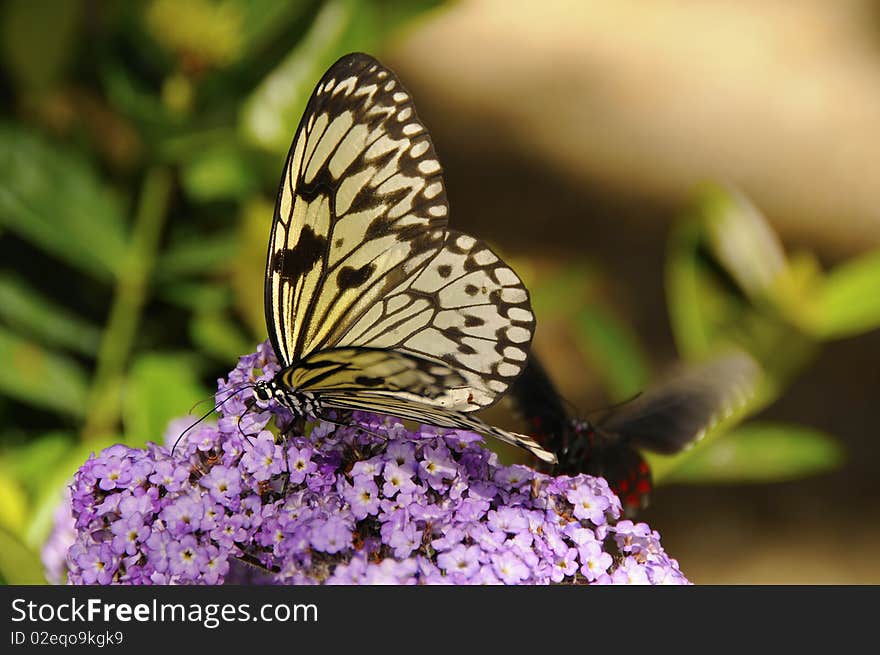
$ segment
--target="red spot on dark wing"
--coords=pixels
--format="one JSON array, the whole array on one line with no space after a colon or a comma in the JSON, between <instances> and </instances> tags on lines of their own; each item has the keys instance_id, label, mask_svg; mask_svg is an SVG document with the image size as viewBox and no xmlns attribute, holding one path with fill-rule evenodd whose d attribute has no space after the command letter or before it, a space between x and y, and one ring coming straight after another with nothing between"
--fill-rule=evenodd
<instances>
[{"instance_id":1,"label":"red spot on dark wing","mask_svg":"<svg viewBox=\"0 0 880 655\"><path fill-rule=\"evenodd\" d=\"M623 504L628 508L640 508L642 501L642 497L634 493L626 496L623 500Z\"/></svg>"}]
</instances>

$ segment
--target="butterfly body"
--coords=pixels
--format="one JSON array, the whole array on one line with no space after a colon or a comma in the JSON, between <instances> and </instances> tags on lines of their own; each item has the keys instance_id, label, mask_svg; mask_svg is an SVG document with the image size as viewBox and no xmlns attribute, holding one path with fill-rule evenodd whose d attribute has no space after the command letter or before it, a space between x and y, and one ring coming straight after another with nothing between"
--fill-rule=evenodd
<instances>
[{"instance_id":1,"label":"butterfly body","mask_svg":"<svg viewBox=\"0 0 880 655\"><path fill-rule=\"evenodd\" d=\"M312 418L321 416L323 409L319 400L307 392L299 392L294 389L285 386L282 380L284 371L271 380L257 383L254 388L254 393L258 400L265 401L274 400L291 411L296 416Z\"/></svg>"},{"instance_id":2,"label":"butterfly body","mask_svg":"<svg viewBox=\"0 0 880 655\"><path fill-rule=\"evenodd\" d=\"M556 458L529 437L491 427L469 414L496 402L524 368L535 324L527 292L518 277L488 246L476 238L447 228L448 207L441 169L427 130L418 119L410 95L391 72L367 54L355 53L339 59L322 77L310 98L288 154L275 207L266 265L265 306L269 339L282 369L273 379L256 385L255 394L260 401L276 400L301 417L320 418L328 410L364 410L440 426L473 430L527 449L545 462Z\"/></svg>"}]
</instances>

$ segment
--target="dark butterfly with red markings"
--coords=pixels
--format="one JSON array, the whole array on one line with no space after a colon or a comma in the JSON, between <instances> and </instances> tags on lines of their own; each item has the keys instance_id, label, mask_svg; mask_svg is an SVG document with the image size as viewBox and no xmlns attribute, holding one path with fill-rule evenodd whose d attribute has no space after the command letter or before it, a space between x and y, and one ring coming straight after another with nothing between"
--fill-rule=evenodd
<instances>
[{"instance_id":1,"label":"dark butterfly with red markings","mask_svg":"<svg viewBox=\"0 0 880 655\"><path fill-rule=\"evenodd\" d=\"M557 474L575 475L582 473L604 477L620 499L629 517L647 506L653 487L650 468L640 453L642 449L662 454L674 454L695 443L716 423L743 406L754 391L759 375L759 366L746 353L736 352L698 364L681 367L658 385L650 387L634 399L608 410L600 420L592 421L574 416L567 411L564 400L533 352L526 367L511 389L511 397L530 426L532 434L541 445L558 456L558 464L550 470Z\"/></svg>"}]
</instances>

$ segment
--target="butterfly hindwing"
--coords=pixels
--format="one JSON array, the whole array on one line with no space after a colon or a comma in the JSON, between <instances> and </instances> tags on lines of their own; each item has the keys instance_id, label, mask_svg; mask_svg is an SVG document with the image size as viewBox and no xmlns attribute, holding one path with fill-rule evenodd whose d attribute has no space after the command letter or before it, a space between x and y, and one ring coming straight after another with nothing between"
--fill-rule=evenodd
<instances>
[{"instance_id":1,"label":"butterfly hindwing","mask_svg":"<svg viewBox=\"0 0 880 655\"><path fill-rule=\"evenodd\" d=\"M467 413L425 404L420 398L410 398L405 394L400 394L379 390L361 390L354 393L337 394L332 392L322 395L325 406L341 409L377 412L442 427L474 431L491 436L505 443L527 450L543 462L552 464L556 462L556 456L545 449L532 437L496 428Z\"/></svg>"},{"instance_id":2,"label":"butterfly hindwing","mask_svg":"<svg viewBox=\"0 0 880 655\"><path fill-rule=\"evenodd\" d=\"M287 369L282 379L288 387L315 394L324 394L330 392L356 392L362 390L381 390L406 393L422 397L427 402L448 394L448 389L463 386L464 380L458 373L441 363L409 356L392 350L373 348L342 347L314 352L298 364Z\"/></svg>"},{"instance_id":3,"label":"butterfly hindwing","mask_svg":"<svg viewBox=\"0 0 880 655\"><path fill-rule=\"evenodd\" d=\"M401 418L427 422L443 427L475 430L528 450L544 461L550 461L551 456L530 437L497 429L466 413L454 410L454 394L458 392L469 393L461 385L463 380L456 372L440 362L423 359L392 350L383 349L342 347L318 352L311 355L296 366L289 367L282 375L285 384L302 392L319 395L324 407L349 410L361 410L392 414Z\"/></svg>"},{"instance_id":4,"label":"butterfly hindwing","mask_svg":"<svg viewBox=\"0 0 880 655\"><path fill-rule=\"evenodd\" d=\"M646 508L649 503L653 485L650 468L639 452L631 448L614 447L605 450L597 449L590 460L590 464L584 472L605 478L611 488L620 500L626 516L631 517L640 510Z\"/></svg>"},{"instance_id":5,"label":"butterfly hindwing","mask_svg":"<svg viewBox=\"0 0 880 655\"><path fill-rule=\"evenodd\" d=\"M540 435L542 444L558 454L566 453L573 434L572 430L573 424L563 403L563 399L537 357L533 353L529 358L522 374L513 385L512 394L516 408L526 421L533 434Z\"/></svg>"},{"instance_id":6,"label":"butterfly hindwing","mask_svg":"<svg viewBox=\"0 0 880 655\"><path fill-rule=\"evenodd\" d=\"M411 277L387 295L350 328L341 341L345 344L394 349L420 358L439 359L463 376L470 393L464 397L467 402L454 406L460 411L470 411L493 403L523 371L535 324L527 291L515 273L490 249L478 239L455 231L449 231L444 245L418 274Z\"/></svg>"}]
</instances>

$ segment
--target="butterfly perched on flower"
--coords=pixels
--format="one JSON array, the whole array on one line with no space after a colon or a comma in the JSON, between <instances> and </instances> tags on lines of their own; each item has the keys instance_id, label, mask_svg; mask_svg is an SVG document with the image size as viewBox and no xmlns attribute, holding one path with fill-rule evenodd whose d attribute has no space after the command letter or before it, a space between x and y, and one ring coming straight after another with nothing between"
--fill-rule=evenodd
<instances>
[{"instance_id":1,"label":"butterfly perched on flower","mask_svg":"<svg viewBox=\"0 0 880 655\"><path fill-rule=\"evenodd\" d=\"M753 393L759 376L759 367L749 355L739 351L699 363L681 367L657 385L650 387L634 399L610 409L603 418L595 422L572 416L549 376L533 353L523 373L511 388L511 397L543 446L557 454L558 463L553 472L571 475L582 473L604 477L620 499L626 512L631 515L647 505L653 487L650 468L638 450L643 449L663 454L674 454L695 443L717 422L742 406Z\"/></svg>"},{"instance_id":2,"label":"butterfly perched on flower","mask_svg":"<svg viewBox=\"0 0 880 655\"><path fill-rule=\"evenodd\" d=\"M531 438L490 426L470 414L497 401L525 367L535 323L527 291L514 271L477 238L447 228L448 206L442 174L429 134L417 116L411 98L394 74L372 57L357 53L346 55L329 68L315 88L297 130L285 164L271 227L265 279L265 311L270 342L283 369L272 379L256 384L255 395L261 402L274 398L298 416L325 417L328 410L364 410L444 427L472 430L524 448L545 462L556 459Z\"/></svg>"}]
</instances>

